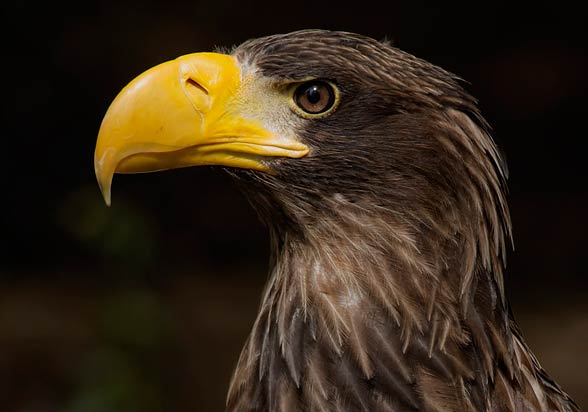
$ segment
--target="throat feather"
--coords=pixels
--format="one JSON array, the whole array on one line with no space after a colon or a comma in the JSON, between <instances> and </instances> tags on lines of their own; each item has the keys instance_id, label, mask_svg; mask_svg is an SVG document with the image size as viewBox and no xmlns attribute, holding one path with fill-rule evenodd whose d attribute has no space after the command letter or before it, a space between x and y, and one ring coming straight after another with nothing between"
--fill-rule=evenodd
<instances>
[{"instance_id":1,"label":"throat feather","mask_svg":"<svg viewBox=\"0 0 588 412\"><path fill-rule=\"evenodd\" d=\"M270 279L261 304L259 316L239 361L229 393L229 411L241 411L243 399L258 406L256 410L277 410L277 399L267 391L278 391L305 405L332 405L336 398L358 406L340 410L368 410L378 396L395 393L397 406L416 411L424 401L418 389L419 381L447 380L465 387L456 393L472 393L467 384L480 371L491 374L493 366L476 357L471 345L475 338L464 326L465 310L479 312L474 307L479 274L468 275L461 272L464 255L478 249L475 240L459 233L447 238L431 237L422 226L418 233L409 218L382 210L378 213L368 213L366 209L338 198L339 204L330 218L316 219L304 237L286 235L279 242ZM489 324L495 325L494 313L503 310L496 299L491 304ZM508 340L508 326L503 324L495 330L499 340ZM466 264L466 270L482 271L483 265L475 255L472 264ZM453 400L461 405L472 401L460 398ZM365 399L358 395L365 392L374 394ZM478 334L486 336L490 331L476 330ZM485 337L480 342L491 342Z\"/></svg>"}]
</instances>

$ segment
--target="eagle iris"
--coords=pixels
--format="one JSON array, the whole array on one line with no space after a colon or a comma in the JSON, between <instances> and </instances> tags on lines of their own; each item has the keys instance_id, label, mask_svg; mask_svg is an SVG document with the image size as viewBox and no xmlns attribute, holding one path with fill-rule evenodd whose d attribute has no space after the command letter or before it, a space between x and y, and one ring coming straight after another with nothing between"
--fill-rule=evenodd
<instances>
[{"instance_id":1,"label":"eagle iris","mask_svg":"<svg viewBox=\"0 0 588 412\"><path fill-rule=\"evenodd\" d=\"M295 91L294 98L297 106L306 113L313 115L325 113L334 106L335 100L335 92L330 84L322 81L312 81L301 84Z\"/></svg>"}]
</instances>

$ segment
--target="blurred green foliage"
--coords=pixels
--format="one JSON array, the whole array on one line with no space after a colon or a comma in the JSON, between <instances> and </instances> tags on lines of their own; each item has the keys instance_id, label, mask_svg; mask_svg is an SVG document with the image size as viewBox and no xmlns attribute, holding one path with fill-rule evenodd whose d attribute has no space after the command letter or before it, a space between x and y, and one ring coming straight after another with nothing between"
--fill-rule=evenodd
<instances>
[{"instance_id":1,"label":"blurred green foliage","mask_svg":"<svg viewBox=\"0 0 588 412\"><path fill-rule=\"evenodd\" d=\"M154 294L144 290L134 290L130 289L110 296L101 303L97 330L100 332L99 345L86 352L81 363L77 369L78 387L66 410L68 412L154 412L165 411L164 404L165 395L161 389L166 386L157 379L165 375L157 372L157 360L161 351L168 350L173 337L170 328L170 319L165 308Z\"/></svg>"},{"instance_id":2,"label":"blurred green foliage","mask_svg":"<svg viewBox=\"0 0 588 412\"><path fill-rule=\"evenodd\" d=\"M88 185L74 190L62 200L57 210L56 219L60 227L82 245L107 259L126 262L133 266L144 267L156 260L158 248L155 230L156 224L143 210L119 198L115 208L106 207L95 185Z\"/></svg>"}]
</instances>

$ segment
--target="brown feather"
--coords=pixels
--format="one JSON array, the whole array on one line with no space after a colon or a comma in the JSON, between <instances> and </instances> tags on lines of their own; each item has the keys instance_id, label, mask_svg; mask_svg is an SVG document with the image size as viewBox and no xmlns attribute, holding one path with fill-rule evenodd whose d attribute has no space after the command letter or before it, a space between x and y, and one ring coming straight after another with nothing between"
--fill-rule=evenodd
<instances>
[{"instance_id":1,"label":"brown feather","mask_svg":"<svg viewBox=\"0 0 588 412\"><path fill-rule=\"evenodd\" d=\"M442 412L475 411L498 412L577 411L577 406L545 373L523 341L509 313L504 291L503 270L511 228L505 193L507 173L504 162L474 101L459 85L459 79L441 69L385 44L355 34L314 30L251 40L232 52L243 66L279 85L315 78L329 80L340 87L341 103L329 117L298 120L297 137L312 148L305 158L267 160L276 173L267 174L244 170L231 170L270 231L272 250L270 278L261 303L259 315L241 355L230 387L227 411L403 411Z\"/></svg>"}]
</instances>

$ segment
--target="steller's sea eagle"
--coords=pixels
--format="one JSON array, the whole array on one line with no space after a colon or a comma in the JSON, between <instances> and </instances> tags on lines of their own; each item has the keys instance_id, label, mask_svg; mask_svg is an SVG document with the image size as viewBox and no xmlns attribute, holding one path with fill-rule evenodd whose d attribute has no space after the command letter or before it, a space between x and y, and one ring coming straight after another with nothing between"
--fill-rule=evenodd
<instances>
[{"instance_id":1,"label":"steller's sea eagle","mask_svg":"<svg viewBox=\"0 0 588 412\"><path fill-rule=\"evenodd\" d=\"M125 87L111 105L100 128L95 154L95 174L108 204L113 173L133 173L200 165L222 165L239 183L270 232L272 254L269 278L255 323L239 359L228 393L227 410L232 412L373 411L471 412L578 411L576 404L547 375L520 336L504 294L503 271L511 227L505 194L506 167L473 98L461 88L456 76L387 44L356 34L318 30L308 30L247 41L230 52L189 54L146 71Z\"/></svg>"}]
</instances>

